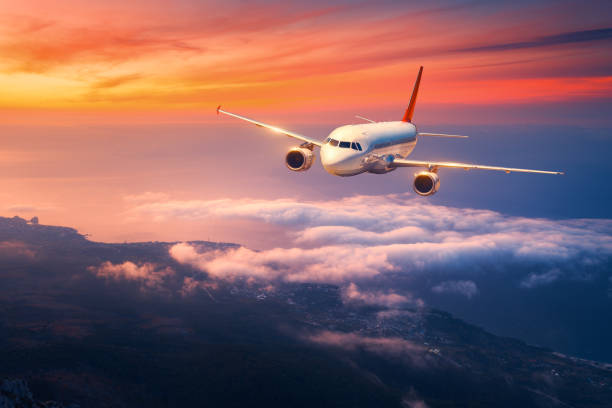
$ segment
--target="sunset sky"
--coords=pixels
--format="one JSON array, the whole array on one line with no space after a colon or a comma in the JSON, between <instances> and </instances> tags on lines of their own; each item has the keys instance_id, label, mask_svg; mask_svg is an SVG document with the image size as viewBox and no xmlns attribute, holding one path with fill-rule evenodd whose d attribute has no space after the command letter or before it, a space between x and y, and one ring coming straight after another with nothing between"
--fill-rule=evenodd
<instances>
[{"instance_id":1,"label":"sunset sky","mask_svg":"<svg viewBox=\"0 0 612 408\"><path fill-rule=\"evenodd\" d=\"M612 31L608 2L532 2L444 1L415 4L408 2L340 2L229 1L221 3L204 1L97 1L2 1L0 8L0 106L12 121L31 123L31 118L40 116L42 122L55 122L52 113L88 114L103 113L110 120L130 121L131 114L137 112L153 123L162 119L198 120L192 116L196 111L206 117L219 102L236 109L261 112L306 113L368 109L399 108L404 105L419 65L426 65L426 76L421 101L423 105L466 104L527 104L609 100L612 88L609 50Z\"/></svg>"},{"instance_id":2,"label":"sunset sky","mask_svg":"<svg viewBox=\"0 0 612 408\"><path fill-rule=\"evenodd\" d=\"M289 174L281 160L292 142L213 114L217 105L322 139L337 125L355 122L355 113L378 120L398 120L405 108L419 65L426 67L414 120L424 131L470 132L470 142L426 141L415 152L423 157L568 171L564 180L522 175L496 176L449 170L442 175L442 191L430 201L438 204L492 209L515 215L561 218L611 218L612 195L609 186L612 117L612 8L607 1L512 1L361 2L352 1L94 1L0 0L0 203L2 215L40 216L43 223L71 225L99 240L139 240L222 239L257 244L256 236L278 228L250 220L156 219L133 213L142 202L187 202L223 199L337 199L357 194L382 195L410 191L411 173L341 179L324 174L318 162L308 174ZM587 178L591 181L581 187L591 200L577 199L575 184ZM484 183L492 187L486 192L476 186Z\"/></svg>"}]
</instances>

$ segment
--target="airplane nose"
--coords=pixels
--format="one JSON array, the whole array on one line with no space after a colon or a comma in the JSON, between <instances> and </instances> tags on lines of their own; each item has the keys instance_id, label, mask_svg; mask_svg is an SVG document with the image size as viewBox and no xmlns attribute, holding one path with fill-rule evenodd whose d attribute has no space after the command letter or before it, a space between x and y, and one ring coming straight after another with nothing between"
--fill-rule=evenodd
<instances>
[{"instance_id":1,"label":"airplane nose","mask_svg":"<svg viewBox=\"0 0 612 408\"><path fill-rule=\"evenodd\" d=\"M326 151L326 155L322 150L321 155L321 160L324 167L326 171L332 174L339 175L343 175L354 170L353 168L352 170L354 158L352 155L337 154L337 152L330 153Z\"/></svg>"},{"instance_id":2,"label":"airplane nose","mask_svg":"<svg viewBox=\"0 0 612 408\"><path fill-rule=\"evenodd\" d=\"M342 160L335 159L333 160L329 160L325 161L324 166L325 168L328 172L336 174L337 172L341 167Z\"/></svg>"}]
</instances>

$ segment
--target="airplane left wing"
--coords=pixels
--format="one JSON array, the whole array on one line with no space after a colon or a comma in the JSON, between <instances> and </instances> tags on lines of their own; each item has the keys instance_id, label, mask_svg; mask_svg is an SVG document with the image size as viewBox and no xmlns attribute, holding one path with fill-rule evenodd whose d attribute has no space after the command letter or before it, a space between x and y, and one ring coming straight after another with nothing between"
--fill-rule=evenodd
<instances>
[{"instance_id":1,"label":"airplane left wing","mask_svg":"<svg viewBox=\"0 0 612 408\"><path fill-rule=\"evenodd\" d=\"M264 128L271 130L276 133L284 134L284 135L295 138L304 142L321 147L324 143L322 141L314 139L280 128L257 121L232 113L222 110L220 105L217 109L217 114L222 113L226 115L234 117Z\"/></svg>"},{"instance_id":2,"label":"airplane left wing","mask_svg":"<svg viewBox=\"0 0 612 408\"><path fill-rule=\"evenodd\" d=\"M369 119L365 117L359 115L355 115L356 118L363 120L370 123L376 123L376 121Z\"/></svg>"},{"instance_id":3,"label":"airplane left wing","mask_svg":"<svg viewBox=\"0 0 612 408\"><path fill-rule=\"evenodd\" d=\"M424 161L401 159L394 159L390 165L394 167L426 167L431 171L441 167L450 168L461 168L465 170L477 169L488 170L503 171L507 173L515 172L549 174L565 174L562 172L525 169L504 167L480 165L464 163L448 162L442 162Z\"/></svg>"},{"instance_id":4,"label":"airplane left wing","mask_svg":"<svg viewBox=\"0 0 612 408\"><path fill-rule=\"evenodd\" d=\"M418 132L417 135L420 136L436 137L451 138L468 138L468 136L451 134L434 133L422 132Z\"/></svg>"}]
</instances>

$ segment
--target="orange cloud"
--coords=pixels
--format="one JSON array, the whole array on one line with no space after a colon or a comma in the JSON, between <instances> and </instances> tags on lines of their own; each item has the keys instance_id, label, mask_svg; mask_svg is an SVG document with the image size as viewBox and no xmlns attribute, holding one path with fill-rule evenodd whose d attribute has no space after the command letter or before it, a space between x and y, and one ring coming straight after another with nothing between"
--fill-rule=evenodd
<instances>
[{"instance_id":1,"label":"orange cloud","mask_svg":"<svg viewBox=\"0 0 612 408\"><path fill-rule=\"evenodd\" d=\"M290 112L404 105L418 65L426 65L422 102L433 104L460 103L474 104L543 102L609 98L612 92L606 52L612 35L612 29L594 25L568 26L564 16L571 7L540 6L529 13L506 5L495 11L484 7L449 4L433 7L413 7L389 3L376 7L366 4L351 7L341 4L294 5L274 2L250 4L228 2L223 6L185 1L170 4L163 2L123 4L111 1L108 5L67 1L61 3L38 1L34 16L31 4L12 5L0 17L0 87L0 109L50 110L86 112L96 110L117 115L149 111L149 120L159 120L159 112L209 109L220 103L243 109Z\"/></svg>"}]
</instances>

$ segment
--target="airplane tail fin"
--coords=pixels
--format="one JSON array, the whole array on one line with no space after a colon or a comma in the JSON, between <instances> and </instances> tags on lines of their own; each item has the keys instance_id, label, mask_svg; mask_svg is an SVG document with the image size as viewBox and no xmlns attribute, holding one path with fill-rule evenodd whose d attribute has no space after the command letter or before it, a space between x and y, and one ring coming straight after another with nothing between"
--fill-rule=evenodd
<instances>
[{"instance_id":1,"label":"airplane tail fin","mask_svg":"<svg viewBox=\"0 0 612 408\"><path fill-rule=\"evenodd\" d=\"M420 83L423 69L422 65L419 70L415 84L413 90L409 105L406 111L402 120L404 122L411 122L413 116L419 88Z\"/></svg>"}]
</instances>

